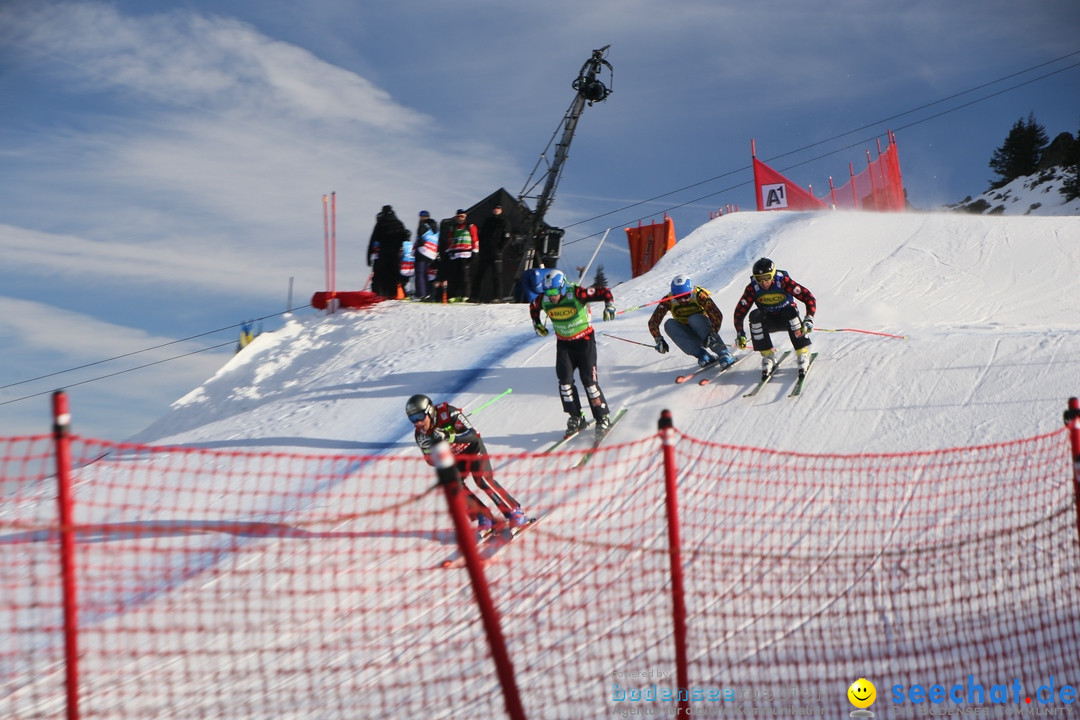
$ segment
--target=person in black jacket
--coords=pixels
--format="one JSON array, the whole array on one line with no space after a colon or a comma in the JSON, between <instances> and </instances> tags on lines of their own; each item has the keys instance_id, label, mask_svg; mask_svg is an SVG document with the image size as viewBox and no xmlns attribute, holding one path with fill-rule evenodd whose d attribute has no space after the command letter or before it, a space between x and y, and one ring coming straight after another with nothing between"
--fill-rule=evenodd
<instances>
[{"instance_id":1,"label":"person in black jacket","mask_svg":"<svg viewBox=\"0 0 1080 720\"><path fill-rule=\"evenodd\" d=\"M384 205L377 217L367 251L367 263L373 269L372 290L383 298L397 299L399 287L402 282L400 268L403 244L410 234L401 221L396 215L390 205Z\"/></svg>"},{"instance_id":2,"label":"person in black jacket","mask_svg":"<svg viewBox=\"0 0 1080 720\"><path fill-rule=\"evenodd\" d=\"M481 301L501 300L503 296L502 280L503 276L503 253L510 239L510 226L503 214L501 205L496 205L489 217L485 219L479 231L479 265L475 281L476 294ZM485 279L489 272L492 276L492 294L485 293Z\"/></svg>"}]
</instances>

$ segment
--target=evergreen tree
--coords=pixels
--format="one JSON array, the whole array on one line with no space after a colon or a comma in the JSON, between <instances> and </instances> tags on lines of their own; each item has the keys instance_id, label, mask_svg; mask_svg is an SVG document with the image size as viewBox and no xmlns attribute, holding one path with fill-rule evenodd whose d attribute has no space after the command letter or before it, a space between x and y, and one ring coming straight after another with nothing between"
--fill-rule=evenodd
<instances>
[{"instance_id":1,"label":"evergreen tree","mask_svg":"<svg viewBox=\"0 0 1080 720\"><path fill-rule=\"evenodd\" d=\"M989 163L989 167L1000 176L999 180L991 181L991 189L997 189L1020 177L1035 174L1042 154L1049 141L1044 128L1036 122L1033 113L1029 113L1028 119L1018 120L1013 126L1003 145L995 150Z\"/></svg>"},{"instance_id":2,"label":"evergreen tree","mask_svg":"<svg viewBox=\"0 0 1080 720\"><path fill-rule=\"evenodd\" d=\"M1076 141L1067 155L1062 167L1063 173L1063 183L1059 191L1064 197L1066 202L1080 198L1080 132L1078 132Z\"/></svg>"},{"instance_id":3,"label":"evergreen tree","mask_svg":"<svg viewBox=\"0 0 1080 720\"><path fill-rule=\"evenodd\" d=\"M604 288L608 287L608 280L603 270L603 266L601 264L597 269L592 285L595 288Z\"/></svg>"}]
</instances>

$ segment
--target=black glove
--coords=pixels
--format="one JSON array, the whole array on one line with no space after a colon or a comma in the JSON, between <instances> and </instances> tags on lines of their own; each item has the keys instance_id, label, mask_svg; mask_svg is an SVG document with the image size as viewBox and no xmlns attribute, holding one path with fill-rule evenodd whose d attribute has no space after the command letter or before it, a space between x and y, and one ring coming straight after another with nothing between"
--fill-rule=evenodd
<instances>
[{"instance_id":1,"label":"black glove","mask_svg":"<svg viewBox=\"0 0 1080 720\"><path fill-rule=\"evenodd\" d=\"M451 430L437 429L432 432L432 438L435 444L445 441L450 444L454 443L455 435Z\"/></svg>"},{"instance_id":2,"label":"black glove","mask_svg":"<svg viewBox=\"0 0 1080 720\"><path fill-rule=\"evenodd\" d=\"M659 354L666 354L669 350L669 346L665 339L661 336L658 336L655 340L655 348Z\"/></svg>"}]
</instances>

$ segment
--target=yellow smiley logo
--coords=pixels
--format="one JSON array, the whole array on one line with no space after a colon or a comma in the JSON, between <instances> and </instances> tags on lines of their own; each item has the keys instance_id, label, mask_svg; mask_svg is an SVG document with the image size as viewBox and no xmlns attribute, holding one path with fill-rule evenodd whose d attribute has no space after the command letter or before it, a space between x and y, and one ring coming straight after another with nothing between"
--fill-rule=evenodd
<instances>
[{"instance_id":1,"label":"yellow smiley logo","mask_svg":"<svg viewBox=\"0 0 1080 720\"><path fill-rule=\"evenodd\" d=\"M857 708L863 709L867 708L873 704L876 698L876 688L872 683L864 678L860 678L851 685L848 690L848 697L851 704Z\"/></svg>"}]
</instances>

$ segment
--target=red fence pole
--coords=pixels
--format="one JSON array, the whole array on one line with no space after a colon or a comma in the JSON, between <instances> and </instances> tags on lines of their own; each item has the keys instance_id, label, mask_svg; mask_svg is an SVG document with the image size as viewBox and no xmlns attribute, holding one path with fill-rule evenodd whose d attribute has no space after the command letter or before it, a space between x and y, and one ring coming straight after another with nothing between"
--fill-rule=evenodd
<instances>
[{"instance_id":1,"label":"red fence pole","mask_svg":"<svg viewBox=\"0 0 1080 720\"><path fill-rule=\"evenodd\" d=\"M331 305L333 299L330 276L331 275L330 262L330 242L329 225L328 196L324 193L322 198L324 229L324 253L325 283L328 299L327 313L330 314L334 311Z\"/></svg>"},{"instance_id":2,"label":"red fence pole","mask_svg":"<svg viewBox=\"0 0 1080 720\"><path fill-rule=\"evenodd\" d=\"M1069 429L1073 467L1074 504L1076 508L1078 539L1080 539L1080 402L1077 397L1071 397L1068 402L1068 408L1063 415L1064 422Z\"/></svg>"},{"instance_id":3,"label":"red fence pole","mask_svg":"<svg viewBox=\"0 0 1080 720\"><path fill-rule=\"evenodd\" d=\"M331 228L330 232L329 285L328 289L332 296L336 291L336 191L332 191L331 196Z\"/></svg>"},{"instance_id":4,"label":"red fence pole","mask_svg":"<svg viewBox=\"0 0 1080 720\"><path fill-rule=\"evenodd\" d=\"M501 631L498 613L491 598L490 591L476 545L475 532L467 513L463 491L463 482L459 474L454 456L448 444L443 442L435 446L432 455L435 463L439 483L443 487L454 524L457 541L468 571L503 693L508 717L512 720L526 720L514 675L513 666L506 648L505 639Z\"/></svg>"},{"instance_id":5,"label":"red fence pole","mask_svg":"<svg viewBox=\"0 0 1080 720\"><path fill-rule=\"evenodd\" d=\"M77 720L79 716L78 705L78 629L75 569L75 544L71 490L70 416L67 397L62 390L53 393L54 439L56 448L59 518L60 559L64 613L64 626L67 716L68 720Z\"/></svg>"},{"instance_id":6,"label":"red fence pole","mask_svg":"<svg viewBox=\"0 0 1080 720\"><path fill-rule=\"evenodd\" d=\"M682 569L680 532L677 497L677 469L675 461L673 420L670 410L663 410L658 425L663 445L670 559L671 563L673 614L675 649L680 715L690 715L689 694L689 684L686 645L686 617L685 598Z\"/></svg>"}]
</instances>

